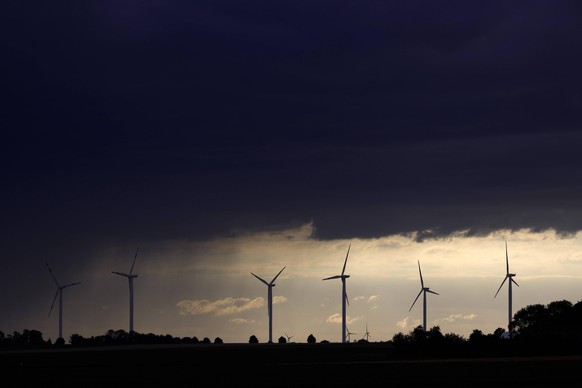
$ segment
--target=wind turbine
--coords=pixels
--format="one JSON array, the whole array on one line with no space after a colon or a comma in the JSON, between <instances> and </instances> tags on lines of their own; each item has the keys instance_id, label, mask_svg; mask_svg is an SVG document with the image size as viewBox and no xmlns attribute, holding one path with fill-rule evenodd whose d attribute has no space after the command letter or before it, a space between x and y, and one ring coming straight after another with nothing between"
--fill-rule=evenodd
<instances>
[{"instance_id":1,"label":"wind turbine","mask_svg":"<svg viewBox=\"0 0 582 388\"><path fill-rule=\"evenodd\" d=\"M342 283L342 343L346 343L346 335L347 331L346 322L346 302L349 306L349 301L346 290L346 279L350 277L350 275L344 275L345 271L348 257L351 246L351 243L348 248L341 275L337 275L322 279L323 280L337 279L341 279Z\"/></svg>"},{"instance_id":2,"label":"wind turbine","mask_svg":"<svg viewBox=\"0 0 582 388\"><path fill-rule=\"evenodd\" d=\"M80 284L80 282L77 282L62 286L60 285L47 262L45 263L53 279L57 286L57 290L53 299L48 315L50 316L56 300L57 296L59 297L59 337L57 338L62 338L62 298L63 300L62 293L63 289L76 285Z\"/></svg>"},{"instance_id":3,"label":"wind turbine","mask_svg":"<svg viewBox=\"0 0 582 388\"><path fill-rule=\"evenodd\" d=\"M133 282L134 278L138 277L138 275L133 273L133 271L138 252L139 247L137 247L133 262L130 269L129 273L124 273L120 272L112 271L112 273L128 278L129 288L129 334L133 333L133 311L134 301Z\"/></svg>"},{"instance_id":4,"label":"wind turbine","mask_svg":"<svg viewBox=\"0 0 582 388\"><path fill-rule=\"evenodd\" d=\"M412 308L422 293L423 295L423 329L426 334L426 316L427 318L426 309L426 292L431 293L436 295L440 295L439 294L433 291L431 291L429 287L425 287L424 285L420 264L419 260L418 263L421 285L421 289L410 308L409 311L410 312Z\"/></svg>"},{"instance_id":5,"label":"wind turbine","mask_svg":"<svg viewBox=\"0 0 582 388\"><path fill-rule=\"evenodd\" d=\"M356 333L350 332L348 328L346 326L347 336L347 342L350 342L351 340L351 335L354 334L358 334Z\"/></svg>"},{"instance_id":6,"label":"wind turbine","mask_svg":"<svg viewBox=\"0 0 582 388\"><path fill-rule=\"evenodd\" d=\"M268 283L263 279L255 274L251 272L252 275L254 276L266 285L267 285L268 289L268 308L269 328L269 338L268 342L272 344L272 289L275 285L275 283L274 283L277 278L286 267L283 267L275 277Z\"/></svg>"},{"instance_id":7,"label":"wind turbine","mask_svg":"<svg viewBox=\"0 0 582 388\"><path fill-rule=\"evenodd\" d=\"M501 289L504 283L509 279L508 286L508 329L510 325L512 320L512 283L519 286L517 282L512 278L517 275L514 273L510 273L509 269L508 254L507 247L507 243L505 240L506 254L506 275L503 280L494 297L495 298Z\"/></svg>"},{"instance_id":8,"label":"wind turbine","mask_svg":"<svg viewBox=\"0 0 582 388\"><path fill-rule=\"evenodd\" d=\"M290 343L291 338L293 338L293 336L286 335L288 334L285 332L284 333L287 338L287 343Z\"/></svg>"},{"instance_id":9,"label":"wind turbine","mask_svg":"<svg viewBox=\"0 0 582 388\"><path fill-rule=\"evenodd\" d=\"M366 322L366 331L363 337L363 338L365 337L366 342L370 342L369 341L370 334L369 336L368 326Z\"/></svg>"}]
</instances>

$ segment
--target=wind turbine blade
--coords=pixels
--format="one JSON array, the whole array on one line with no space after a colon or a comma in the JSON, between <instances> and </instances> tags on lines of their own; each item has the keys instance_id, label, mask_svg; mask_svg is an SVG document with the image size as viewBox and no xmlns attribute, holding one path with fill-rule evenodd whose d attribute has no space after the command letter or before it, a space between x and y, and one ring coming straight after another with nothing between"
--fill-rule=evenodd
<instances>
[{"instance_id":1,"label":"wind turbine blade","mask_svg":"<svg viewBox=\"0 0 582 388\"><path fill-rule=\"evenodd\" d=\"M501 289L503 285L507 279L508 277L506 276L502 282L496 293L494 297L495 298Z\"/></svg>"},{"instance_id":2,"label":"wind turbine blade","mask_svg":"<svg viewBox=\"0 0 582 388\"><path fill-rule=\"evenodd\" d=\"M80 282L76 282L74 283L73 283L66 285L60 288L62 289L66 288L80 284Z\"/></svg>"},{"instance_id":3,"label":"wind turbine blade","mask_svg":"<svg viewBox=\"0 0 582 388\"><path fill-rule=\"evenodd\" d=\"M433 294L438 295L439 295L439 294L431 290L427 289L426 291Z\"/></svg>"},{"instance_id":4,"label":"wind turbine blade","mask_svg":"<svg viewBox=\"0 0 582 388\"><path fill-rule=\"evenodd\" d=\"M138 255L139 247L136 250L136 251L132 265L130 269L129 274L132 274L133 272L134 267L137 256Z\"/></svg>"},{"instance_id":5,"label":"wind turbine blade","mask_svg":"<svg viewBox=\"0 0 582 388\"><path fill-rule=\"evenodd\" d=\"M61 293L61 291L60 287L55 294L55 295L52 302L49 312L48 316L50 316L51 313L54 306L56 300L59 293L60 291Z\"/></svg>"},{"instance_id":6,"label":"wind turbine blade","mask_svg":"<svg viewBox=\"0 0 582 388\"><path fill-rule=\"evenodd\" d=\"M55 276L54 275L52 270L48 264L48 262L45 262L46 265L51 275L57 286L58 287L60 288L60 285L57 280Z\"/></svg>"},{"instance_id":7,"label":"wind turbine blade","mask_svg":"<svg viewBox=\"0 0 582 388\"><path fill-rule=\"evenodd\" d=\"M348 250L346 256L343 267L341 274L341 275L345 275L344 274L346 268L347 260L349 255L350 247L351 249L351 244L349 244Z\"/></svg>"},{"instance_id":8,"label":"wind turbine blade","mask_svg":"<svg viewBox=\"0 0 582 388\"><path fill-rule=\"evenodd\" d=\"M412 308L422 293L423 291L423 289L421 289L419 293L415 299L409 310L409 312L410 312Z\"/></svg>"},{"instance_id":9,"label":"wind turbine blade","mask_svg":"<svg viewBox=\"0 0 582 388\"><path fill-rule=\"evenodd\" d=\"M280 270L278 274L274 277L270 283L271 284L273 284L277 278L286 267L282 267L284 268Z\"/></svg>"},{"instance_id":10,"label":"wind turbine blade","mask_svg":"<svg viewBox=\"0 0 582 388\"><path fill-rule=\"evenodd\" d=\"M128 274L115 271L112 271L113 274L116 274L121 276L128 277L129 279L129 275Z\"/></svg>"},{"instance_id":11,"label":"wind turbine blade","mask_svg":"<svg viewBox=\"0 0 582 388\"><path fill-rule=\"evenodd\" d=\"M508 256L507 245L507 241L505 241L506 253L506 274L509 274L509 269Z\"/></svg>"},{"instance_id":12,"label":"wind turbine blade","mask_svg":"<svg viewBox=\"0 0 582 388\"><path fill-rule=\"evenodd\" d=\"M422 275L421 271L420 262L418 261L419 272L420 276L421 283L421 287L424 288L423 278Z\"/></svg>"},{"instance_id":13,"label":"wind turbine blade","mask_svg":"<svg viewBox=\"0 0 582 388\"><path fill-rule=\"evenodd\" d=\"M519 287L519 284L512 278L511 277L511 281L516 285Z\"/></svg>"},{"instance_id":14,"label":"wind turbine blade","mask_svg":"<svg viewBox=\"0 0 582 388\"><path fill-rule=\"evenodd\" d=\"M327 280L340 278L343 276L339 275L336 275L334 276L322 279L323 280Z\"/></svg>"},{"instance_id":15,"label":"wind turbine blade","mask_svg":"<svg viewBox=\"0 0 582 388\"><path fill-rule=\"evenodd\" d=\"M252 275L254 276L266 285L269 286L269 283L268 283L263 279L251 272Z\"/></svg>"},{"instance_id":16,"label":"wind turbine blade","mask_svg":"<svg viewBox=\"0 0 582 388\"><path fill-rule=\"evenodd\" d=\"M344 295L344 296L346 300L346 302L349 306L349 299L347 294L347 290Z\"/></svg>"}]
</instances>

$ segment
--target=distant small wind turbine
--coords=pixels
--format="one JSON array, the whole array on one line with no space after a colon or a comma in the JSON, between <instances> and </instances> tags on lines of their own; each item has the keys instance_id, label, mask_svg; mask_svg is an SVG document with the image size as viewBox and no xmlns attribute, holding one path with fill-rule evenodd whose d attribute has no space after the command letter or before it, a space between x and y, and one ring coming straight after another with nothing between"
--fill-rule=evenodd
<instances>
[{"instance_id":1,"label":"distant small wind turbine","mask_svg":"<svg viewBox=\"0 0 582 388\"><path fill-rule=\"evenodd\" d=\"M351 335L354 335L358 333L350 332L348 328L346 326L347 336L347 342L351 342Z\"/></svg>"},{"instance_id":2,"label":"distant small wind turbine","mask_svg":"<svg viewBox=\"0 0 582 388\"><path fill-rule=\"evenodd\" d=\"M129 273L124 273L112 271L112 273L128 278L129 288L129 334L133 333L133 319L134 299L133 280L139 276L133 273L133 271L139 249L139 247L137 247L133 262L130 269Z\"/></svg>"},{"instance_id":3,"label":"distant small wind turbine","mask_svg":"<svg viewBox=\"0 0 582 388\"><path fill-rule=\"evenodd\" d=\"M508 254L507 247L507 243L505 240L506 256L506 275L503 280L494 297L495 298L501 289L504 283L509 279L508 286L508 329L510 325L512 320L512 283L519 286L517 282L512 278L517 275L514 273L510 273L509 269Z\"/></svg>"},{"instance_id":4,"label":"distant small wind turbine","mask_svg":"<svg viewBox=\"0 0 582 388\"><path fill-rule=\"evenodd\" d=\"M432 294L439 295L439 294L435 292L430 290L430 288L424 286L423 278L422 275L421 270L420 263L418 260L418 264L421 284L421 288L419 293L415 299L409 310L409 313L421 294L423 294L423 329L426 334L427 329L426 322L427 315L426 310L427 310L426 295L427 292Z\"/></svg>"},{"instance_id":5,"label":"distant small wind turbine","mask_svg":"<svg viewBox=\"0 0 582 388\"><path fill-rule=\"evenodd\" d=\"M322 279L323 280L337 279L341 279L342 283L342 343L346 342L347 327L346 326L346 302L349 306L349 301L346 290L346 279L350 277L350 275L344 275L345 271L348 257L351 246L351 243L348 248L341 275L337 275Z\"/></svg>"},{"instance_id":6,"label":"distant small wind turbine","mask_svg":"<svg viewBox=\"0 0 582 388\"><path fill-rule=\"evenodd\" d=\"M63 289L76 285L80 284L80 282L77 282L62 286L60 285L47 262L46 265L53 279L57 286L57 290L53 299L48 315L50 316L56 300L57 296L59 297L59 337L57 338L62 338L62 317L63 313L62 302L63 297L62 294Z\"/></svg>"},{"instance_id":7,"label":"distant small wind turbine","mask_svg":"<svg viewBox=\"0 0 582 388\"><path fill-rule=\"evenodd\" d=\"M288 334L285 332L284 333L287 339L287 343L290 343L291 338L293 338L293 336L286 335Z\"/></svg>"},{"instance_id":8,"label":"distant small wind turbine","mask_svg":"<svg viewBox=\"0 0 582 388\"><path fill-rule=\"evenodd\" d=\"M365 337L366 342L369 342L369 339L370 335L368 330L368 326L366 322L366 331L363 337L364 339Z\"/></svg>"},{"instance_id":9,"label":"distant small wind turbine","mask_svg":"<svg viewBox=\"0 0 582 388\"><path fill-rule=\"evenodd\" d=\"M275 277L269 283L267 282L263 279L255 274L251 272L252 275L254 276L266 285L267 285L268 289L268 308L269 330L269 338L268 342L272 344L272 289L275 285L275 283L274 283L277 278L286 267L283 267Z\"/></svg>"}]
</instances>

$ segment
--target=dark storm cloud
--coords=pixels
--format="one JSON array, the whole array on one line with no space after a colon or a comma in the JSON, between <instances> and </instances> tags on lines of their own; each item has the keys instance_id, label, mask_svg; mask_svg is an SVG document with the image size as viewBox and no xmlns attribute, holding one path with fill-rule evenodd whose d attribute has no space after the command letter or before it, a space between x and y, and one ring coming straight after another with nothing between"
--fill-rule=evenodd
<instances>
[{"instance_id":1,"label":"dark storm cloud","mask_svg":"<svg viewBox=\"0 0 582 388\"><path fill-rule=\"evenodd\" d=\"M365 237L424 230L422 236L438 236L461 230L479 234L501 228L555 228L563 232L580 230L580 125L581 11L577 2L350 2L255 1L163 2L109 2L33 3L11 2L2 16L2 125L4 132L2 163L2 231L13 251L27 240L68 250L71 244L174 238L202 239L243 229L277 228L314 221L318 238Z\"/></svg>"}]
</instances>

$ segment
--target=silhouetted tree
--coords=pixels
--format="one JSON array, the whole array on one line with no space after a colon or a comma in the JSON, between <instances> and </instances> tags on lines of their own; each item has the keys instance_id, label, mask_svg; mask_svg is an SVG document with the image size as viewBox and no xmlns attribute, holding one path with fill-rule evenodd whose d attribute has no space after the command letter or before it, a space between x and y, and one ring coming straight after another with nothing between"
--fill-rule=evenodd
<instances>
[{"instance_id":1,"label":"silhouetted tree","mask_svg":"<svg viewBox=\"0 0 582 388\"><path fill-rule=\"evenodd\" d=\"M183 337L180 341L181 343L188 344L194 344L199 343L199 341L197 337Z\"/></svg>"},{"instance_id":2,"label":"silhouetted tree","mask_svg":"<svg viewBox=\"0 0 582 388\"><path fill-rule=\"evenodd\" d=\"M412 332L411 334L413 338L414 341L418 343L423 343L427 340L427 335L424 330L423 326L419 325L420 326L415 327Z\"/></svg>"},{"instance_id":3,"label":"silhouetted tree","mask_svg":"<svg viewBox=\"0 0 582 388\"><path fill-rule=\"evenodd\" d=\"M493 336L496 338L501 339L502 337L506 331L504 328L498 328L494 331Z\"/></svg>"},{"instance_id":4,"label":"silhouetted tree","mask_svg":"<svg viewBox=\"0 0 582 388\"><path fill-rule=\"evenodd\" d=\"M214 341L215 344L222 344L223 342L223 341L220 337L216 337Z\"/></svg>"},{"instance_id":5,"label":"silhouetted tree","mask_svg":"<svg viewBox=\"0 0 582 388\"><path fill-rule=\"evenodd\" d=\"M307 338L307 343L316 343L316 338L312 335L314 334L310 334Z\"/></svg>"},{"instance_id":6,"label":"silhouetted tree","mask_svg":"<svg viewBox=\"0 0 582 388\"><path fill-rule=\"evenodd\" d=\"M523 335L527 335L536 336L544 333L547 330L541 326L546 324L548 319L548 314L544 304L535 304L533 305L529 305L517 311L514 315L512 323L512 329Z\"/></svg>"},{"instance_id":7,"label":"silhouetted tree","mask_svg":"<svg viewBox=\"0 0 582 388\"><path fill-rule=\"evenodd\" d=\"M208 337L204 337L202 341L202 343L206 344L210 344L211 342L209 338Z\"/></svg>"},{"instance_id":8,"label":"silhouetted tree","mask_svg":"<svg viewBox=\"0 0 582 388\"><path fill-rule=\"evenodd\" d=\"M45 344L45 342L42 337L42 333L37 330L31 330L25 329L19 338L19 344L25 346L39 347Z\"/></svg>"},{"instance_id":9,"label":"silhouetted tree","mask_svg":"<svg viewBox=\"0 0 582 388\"><path fill-rule=\"evenodd\" d=\"M70 337L69 342L71 345L76 346L82 346L86 344L87 343L86 339L82 336L78 334L72 334Z\"/></svg>"},{"instance_id":10,"label":"silhouetted tree","mask_svg":"<svg viewBox=\"0 0 582 388\"><path fill-rule=\"evenodd\" d=\"M465 338L460 335L453 333L446 333L444 336L445 342L450 343L462 343L466 342Z\"/></svg>"},{"instance_id":11,"label":"silhouetted tree","mask_svg":"<svg viewBox=\"0 0 582 388\"><path fill-rule=\"evenodd\" d=\"M257 337L255 335L251 335L249 339L249 343L257 343L259 342Z\"/></svg>"},{"instance_id":12,"label":"silhouetted tree","mask_svg":"<svg viewBox=\"0 0 582 388\"><path fill-rule=\"evenodd\" d=\"M444 337L439 326L433 326L427 333L427 339L434 343L437 342L441 342L441 344L444 340Z\"/></svg>"},{"instance_id":13,"label":"silhouetted tree","mask_svg":"<svg viewBox=\"0 0 582 388\"><path fill-rule=\"evenodd\" d=\"M476 329L475 328L469 336L469 341L472 343L478 344L484 340L485 336L481 330Z\"/></svg>"},{"instance_id":14,"label":"silhouetted tree","mask_svg":"<svg viewBox=\"0 0 582 388\"><path fill-rule=\"evenodd\" d=\"M285 343L287 342L285 338L282 336L280 338L279 336L278 343Z\"/></svg>"}]
</instances>

